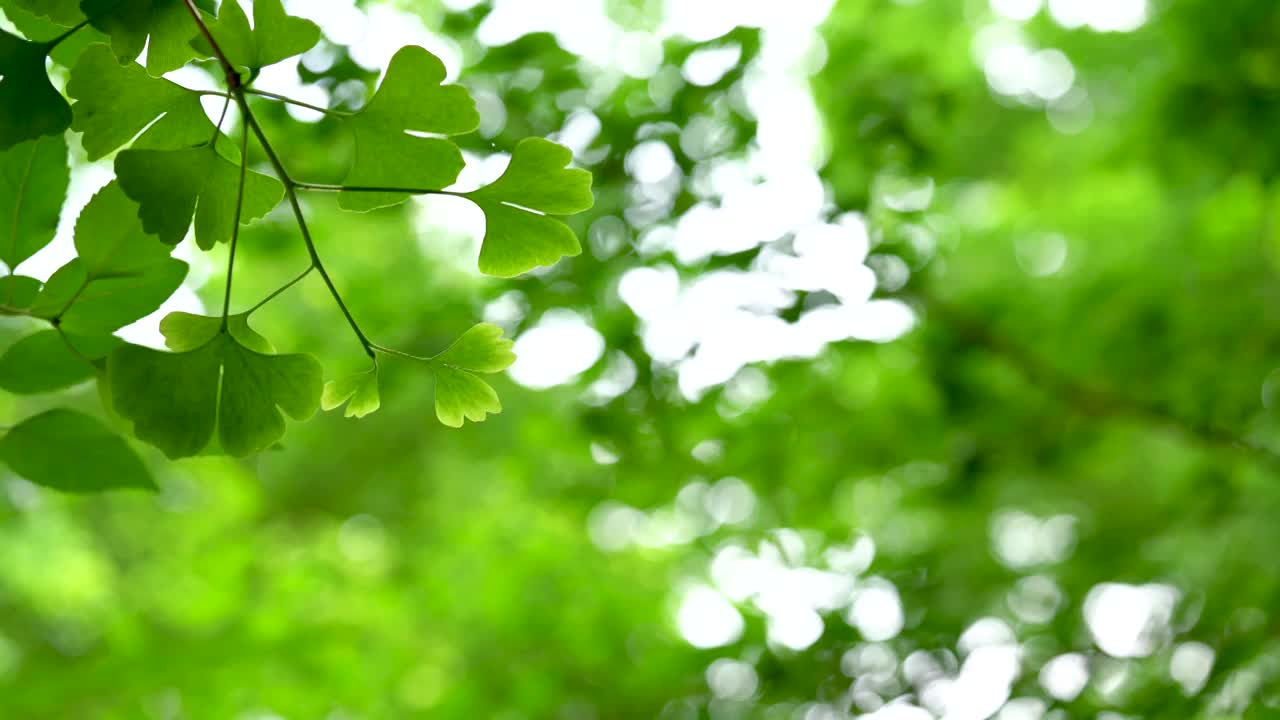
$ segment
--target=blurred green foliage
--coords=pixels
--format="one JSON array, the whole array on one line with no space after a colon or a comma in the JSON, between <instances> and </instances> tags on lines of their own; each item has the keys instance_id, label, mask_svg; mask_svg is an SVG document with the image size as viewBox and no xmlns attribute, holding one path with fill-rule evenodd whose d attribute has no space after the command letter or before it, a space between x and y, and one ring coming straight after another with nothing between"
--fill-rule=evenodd
<instances>
[{"instance_id":1,"label":"blurred green foliage","mask_svg":"<svg viewBox=\"0 0 1280 720\"><path fill-rule=\"evenodd\" d=\"M281 448L245 462L209 457L170 463L149 452L161 492L64 497L7 477L0 500L0 718L776 718L1206 718L1267 718L1280 712L1280 652L1274 619L1280 586L1271 566L1280 503L1276 365L1280 344L1275 148L1280 8L1264 2L1142 2L1143 21L1118 33L1069 24L1072 2L839 0L824 23L811 82L823 125L825 217L862 213L878 301L900 301L915 317L911 330L886 342L836 340L816 356L752 364L703 393L682 393L679 363L653 358L645 323L618 292L629 272L668 269L686 285L720 272L749 273L796 240L791 231L760 246L690 258L662 239L691 208L719 199L702 189L713 168L760 154L757 119L745 97L771 46L770 29L739 27L705 40L665 37L660 67L646 77L593 65L545 31L490 48L477 39L488 5L453 12L433 3L363 3L413 12L457 50L463 82L504 120L458 140L467 153L510 152L524 136L555 136L587 112L599 123L575 160L594 174L595 210L567 221L584 241L584 254L517 280L482 279L472 270L479 240L431 224L431 203L349 215L330 197L306 197L315 239L368 333L409 352L434 353L495 308L516 307L498 321L516 338L554 311L575 310L604 338L604 357L570 383L539 391L496 377L504 414L456 433L434 422L430 386L418 369L383 363L381 411L358 421L332 412L291 428ZM337 378L368 367L316 277L254 316L278 347L314 351ZM336 183L350 165L352 140L332 118L300 124L281 107L263 103L259 115L300 177ZM252 303L306 266L290 217L277 211L244 231L236 300ZM326 61L299 65L300 80L328 89L336 106L355 109L372 95L378 73L356 62L350 48L322 40ZM679 180L666 195L638 179L628 153L655 138L670 149ZM696 51L729 46L741 57L718 81L694 85L679 71ZM637 33L661 26L660 2L607 2L610 18ZM788 324L835 302L828 292L799 290L774 312ZM53 407L45 396L0 397L0 409L11 421ZM223 247L196 273L210 307L220 300ZM713 588L736 607L689 615L697 588ZM691 644L728 617L742 617L742 631ZM83 385L70 404L100 414L96 391ZM596 392L621 366L635 371L619 392ZM12 342L28 328L8 321L0 330ZM716 142L692 142L687 129L702 126ZM817 615L818 634L796 631Z\"/></svg>"}]
</instances>

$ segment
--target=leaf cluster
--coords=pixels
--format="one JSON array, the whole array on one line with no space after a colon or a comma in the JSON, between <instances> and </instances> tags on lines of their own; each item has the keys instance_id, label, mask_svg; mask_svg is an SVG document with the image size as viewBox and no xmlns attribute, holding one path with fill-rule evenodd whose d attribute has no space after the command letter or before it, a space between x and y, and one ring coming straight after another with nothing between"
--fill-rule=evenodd
<instances>
[{"instance_id":1,"label":"leaf cluster","mask_svg":"<svg viewBox=\"0 0 1280 720\"><path fill-rule=\"evenodd\" d=\"M414 195L450 195L470 201L483 212L486 222L478 268L485 274L510 278L581 252L577 236L560 218L592 207L591 175L573 167L570 150L537 137L517 142L502 177L471 192L451 191L466 163L453 137L476 131L481 119L468 89L447 82L444 64L424 48L409 45L395 53L372 99L355 113L319 108L340 121L352 138L354 158L340 185L313 183L291 175L253 113L258 103L305 103L254 87L261 70L312 49L322 37L315 23L288 15L280 0L256 0L251 20L237 0L65 0L0 0L0 10L18 20L19 35L0 31L0 259L11 272L0 279L0 312L44 325L0 354L0 388L15 394L51 393L96 379L111 416L172 459L216 451L240 458L276 445L285 432L285 415L298 420L345 405L347 417L362 417L379 409L379 359L390 356L424 364L436 381L436 416L453 428L502 410L496 391L479 376L504 370L515 358L498 327L479 323L436 356L422 357L376 344L360 327L313 243L300 195L309 192L339 192L339 207L356 213L397 205ZM151 486L150 477L127 442L100 419L61 408L28 418L9 430L0 444L0 456L18 473L37 483L68 490ZM248 324L251 314L311 274L319 275L369 360L369 370L326 383L321 365L309 354L280 353ZM241 227L272 212L284 202L293 216L310 263L302 274L245 311L231 312L232 285ZM167 350L124 343L114 333L157 310L183 282L189 268L170 254L188 236L203 251L229 246L222 313L208 316L172 313L161 322ZM54 239L70 184L68 131L77 133L88 161L110 158L115 175L82 210L74 225L76 257L43 281L13 271ZM223 73L222 88L188 88L161 76L190 63L212 60ZM48 59L70 69L64 93L54 85ZM215 123L202 107L201 96L221 97L223 111ZM221 129L233 108L242 120L237 139ZM59 451L58 436L71 437L82 452ZM257 154L266 167L250 169Z\"/></svg>"}]
</instances>

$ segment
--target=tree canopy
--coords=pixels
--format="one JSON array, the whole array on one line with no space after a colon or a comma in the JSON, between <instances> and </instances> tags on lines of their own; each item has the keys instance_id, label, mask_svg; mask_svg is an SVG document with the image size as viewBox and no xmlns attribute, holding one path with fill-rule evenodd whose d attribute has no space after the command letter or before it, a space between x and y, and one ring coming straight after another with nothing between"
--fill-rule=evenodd
<instances>
[{"instance_id":1,"label":"tree canopy","mask_svg":"<svg viewBox=\"0 0 1280 720\"><path fill-rule=\"evenodd\" d=\"M721 718L914 720L932 718L1266 718L1280 701L1274 614L1280 590L1268 569L1280 498L1280 318L1273 156L1280 10L1267 3L1139 0L680 2L390 2L0 0L0 370L0 716L19 718Z\"/></svg>"}]
</instances>

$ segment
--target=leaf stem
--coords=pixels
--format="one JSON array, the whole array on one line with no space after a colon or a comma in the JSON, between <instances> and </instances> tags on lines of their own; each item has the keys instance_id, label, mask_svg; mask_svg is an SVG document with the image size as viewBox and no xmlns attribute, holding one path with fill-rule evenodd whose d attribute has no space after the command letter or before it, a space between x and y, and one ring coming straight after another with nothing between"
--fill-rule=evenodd
<instances>
[{"instance_id":1,"label":"leaf stem","mask_svg":"<svg viewBox=\"0 0 1280 720\"><path fill-rule=\"evenodd\" d=\"M221 127L226 117L232 98L231 94L219 94L225 97L224 104L218 120L215 126L213 134L208 144L216 148L215 144L218 137L221 132Z\"/></svg>"},{"instance_id":2,"label":"leaf stem","mask_svg":"<svg viewBox=\"0 0 1280 720\"><path fill-rule=\"evenodd\" d=\"M297 197L296 185L266 136L249 107L245 90L238 74L212 35L192 0L184 0L184 5L213 51L224 71L229 91L234 96L248 130L253 132L284 188L314 269L318 272L365 351L372 358L376 356L373 344L363 332L347 307L321 260L309 231L302 209ZM242 174L246 160L242 156Z\"/></svg>"},{"instance_id":3,"label":"leaf stem","mask_svg":"<svg viewBox=\"0 0 1280 720\"><path fill-rule=\"evenodd\" d=\"M299 188L308 190L324 192L358 192L373 193L377 192L398 193L421 195L441 195L457 197L465 197L464 193L438 189L394 187L359 186L341 185L303 182L299 181L294 184Z\"/></svg>"},{"instance_id":4,"label":"leaf stem","mask_svg":"<svg viewBox=\"0 0 1280 720\"><path fill-rule=\"evenodd\" d=\"M249 315L256 311L269 302L293 286L301 281L310 274L316 266L312 263L300 274L282 286L273 291L243 314Z\"/></svg>"},{"instance_id":5,"label":"leaf stem","mask_svg":"<svg viewBox=\"0 0 1280 720\"><path fill-rule=\"evenodd\" d=\"M241 153L238 185L233 225L230 243L227 272L222 313L221 330L226 333L228 326L228 314L232 288L234 267L243 207L243 199L247 173L248 154L248 128L242 129Z\"/></svg>"},{"instance_id":6,"label":"leaf stem","mask_svg":"<svg viewBox=\"0 0 1280 720\"><path fill-rule=\"evenodd\" d=\"M425 357L419 356L384 346L373 344L372 348L378 352L386 354L426 363L431 363L435 357Z\"/></svg>"},{"instance_id":7,"label":"leaf stem","mask_svg":"<svg viewBox=\"0 0 1280 720\"><path fill-rule=\"evenodd\" d=\"M302 107L326 114L338 116L351 116L352 113L323 107L295 99L290 97L275 93L254 88L245 88L245 92L262 97L276 100L284 103Z\"/></svg>"}]
</instances>

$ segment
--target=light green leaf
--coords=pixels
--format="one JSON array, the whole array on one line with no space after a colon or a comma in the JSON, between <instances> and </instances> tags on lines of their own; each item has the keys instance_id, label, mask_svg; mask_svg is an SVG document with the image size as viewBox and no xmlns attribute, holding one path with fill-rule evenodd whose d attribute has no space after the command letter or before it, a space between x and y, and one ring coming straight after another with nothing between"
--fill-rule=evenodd
<instances>
[{"instance_id":1,"label":"light green leaf","mask_svg":"<svg viewBox=\"0 0 1280 720\"><path fill-rule=\"evenodd\" d=\"M500 413L502 408L498 396L492 387L475 375L467 372L446 367L438 367L435 372L435 404L437 416L440 422L450 427L459 428L464 424L464 418L476 422L482 422L488 414Z\"/></svg>"},{"instance_id":2,"label":"light green leaf","mask_svg":"<svg viewBox=\"0 0 1280 720\"><path fill-rule=\"evenodd\" d=\"M66 27L71 27L81 21L84 17L79 8L79 0L16 0L15 5L39 17L46 18L52 23Z\"/></svg>"},{"instance_id":3,"label":"light green leaf","mask_svg":"<svg viewBox=\"0 0 1280 720\"><path fill-rule=\"evenodd\" d=\"M453 427L461 427L465 418L475 422L482 422L488 413L501 413L501 404L495 391L474 373L495 373L505 369L516 359L511 349L513 342L502 337L502 329L493 324L482 323L472 327L442 353L430 361L436 380L435 400L437 417L443 424Z\"/></svg>"},{"instance_id":4,"label":"light green leaf","mask_svg":"<svg viewBox=\"0 0 1280 720\"><path fill-rule=\"evenodd\" d=\"M161 320L159 328L166 341L166 347L176 352L184 352L196 349L214 337L221 328L221 318L198 315L182 312L174 312L167 315ZM234 339L249 349L265 354L274 354L275 350L271 343L248 325L248 314L243 313L228 316L228 331Z\"/></svg>"},{"instance_id":5,"label":"light green leaf","mask_svg":"<svg viewBox=\"0 0 1280 720\"><path fill-rule=\"evenodd\" d=\"M231 456L242 457L270 447L282 437L286 426L280 410L299 421L308 419L318 409L323 375L319 364L307 354L277 355L259 353L240 344L227 333L218 332L202 346L176 354L127 344L113 352L108 359L108 379L114 408L123 417L134 422L137 437L160 448L169 458L193 456L209 445L216 425L221 447Z\"/></svg>"},{"instance_id":6,"label":"light green leaf","mask_svg":"<svg viewBox=\"0 0 1280 720\"><path fill-rule=\"evenodd\" d=\"M322 410L330 411L346 403L345 417L361 418L379 409L380 405L377 367L365 372L359 373L326 383L321 400Z\"/></svg>"},{"instance_id":7,"label":"light green leaf","mask_svg":"<svg viewBox=\"0 0 1280 720\"><path fill-rule=\"evenodd\" d=\"M36 484L67 492L89 492L126 488L155 489L155 484L145 466L123 438L115 434L99 421L81 413L63 409L54 409L29 418L10 430L0 441L0 458L17 474Z\"/></svg>"},{"instance_id":8,"label":"light green leaf","mask_svg":"<svg viewBox=\"0 0 1280 720\"><path fill-rule=\"evenodd\" d=\"M107 45L95 44L86 49L72 70L67 89L68 95L74 99L72 129L83 133L83 145L90 160L98 159L127 143L146 127L146 132L133 143L134 149L177 149L204 143L214 136L214 127L203 110L198 94L168 80L152 77L138 64L120 65Z\"/></svg>"},{"instance_id":9,"label":"light green leaf","mask_svg":"<svg viewBox=\"0 0 1280 720\"><path fill-rule=\"evenodd\" d=\"M320 28L311 21L286 15L280 0L256 0L253 4L254 20L252 29L243 10L236 0L223 0L216 23L211 24L211 32L220 47L235 66L259 69L307 51L320 40ZM205 54L211 54L211 49L202 37L194 41L195 46Z\"/></svg>"},{"instance_id":10,"label":"light green leaf","mask_svg":"<svg viewBox=\"0 0 1280 720\"><path fill-rule=\"evenodd\" d=\"M195 239L200 248L208 250L217 242L229 242L235 220L235 207L239 181L239 168L215 152L211 145L180 150L124 150L116 156L115 167L123 191L140 206L139 215L147 232L158 235L162 242L175 245L181 241L195 216ZM242 225L263 216L278 204L283 196L283 186L276 179L250 170L246 175L241 220Z\"/></svg>"},{"instance_id":11,"label":"light green leaf","mask_svg":"<svg viewBox=\"0 0 1280 720\"><path fill-rule=\"evenodd\" d=\"M155 237L145 232L138 218L138 205L127 197L116 182L112 181L98 192L85 207L76 222L74 241L79 258L86 272L92 276L123 275L140 272L167 259L172 249L159 242Z\"/></svg>"},{"instance_id":12,"label":"light green leaf","mask_svg":"<svg viewBox=\"0 0 1280 720\"><path fill-rule=\"evenodd\" d=\"M137 59L145 46L147 50L146 68L150 74L157 76L184 66L196 54L188 42L200 32L184 6L185 0L81 0L81 10L86 17L94 18L93 25L110 37L112 49L122 64ZM196 6L211 15L214 11L214 0L196 0Z\"/></svg>"},{"instance_id":13,"label":"light green leaf","mask_svg":"<svg viewBox=\"0 0 1280 720\"><path fill-rule=\"evenodd\" d=\"M495 182L465 195L483 209L486 219L486 230L479 258L480 272L499 277L513 277L539 266L551 265L562 257L578 255L581 249L578 239L571 229L548 215L569 215L589 209L593 204L590 173L584 170L566 167L572 159L571 150L539 138L529 138L517 144L507 169Z\"/></svg>"},{"instance_id":14,"label":"light green leaf","mask_svg":"<svg viewBox=\"0 0 1280 720\"><path fill-rule=\"evenodd\" d=\"M53 240L69 181L66 138L59 133L19 144L0 154L0 259L12 269Z\"/></svg>"},{"instance_id":15,"label":"light green leaf","mask_svg":"<svg viewBox=\"0 0 1280 720\"><path fill-rule=\"evenodd\" d=\"M7 349L0 359L0 388L16 394L44 393L67 387L92 378L97 370L92 362L105 356L123 341L111 335L79 337L63 335L56 330L44 330L23 338Z\"/></svg>"},{"instance_id":16,"label":"light green leaf","mask_svg":"<svg viewBox=\"0 0 1280 720\"><path fill-rule=\"evenodd\" d=\"M0 305L11 311L23 311L29 308L38 295L42 285L40 281L34 278L18 275L7 275L0 278ZM5 314L4 310L0 310L0 314Z\"/></svg>"},{"instance_id":17,"label":"light green leaf","mask_svg":"<svg viewBox=\"0 0 1280 720\"><path fill-rule=\"evenodd\" d=\"M489 323L481 323L472 327L442 353L433 359L433 363L484 373L495 373L504 370L514 362L517 356L512 351L513 341L502 337L504 331L499 326Z\"/></svg>"},{"instance_id":18,"label":"light green leaf","mask_svg":"<svg viewBox=\"0 0 1280 720\"><path fill-rule=\"evenodd\" d=\"M19 143L46 135L60 134L70 126L72 117L70 106L50 81L46 69L46 58L52 46L48 44L31 42L0 30L0 151L6 150Z\"/></svg>"},{"instance_id":19,"label":"light green leaf","mask_svg":"<svg viewBox=\"0 0 1280 720\"><path fill-rule=\"evenodd\" d=\"M88 335L110 333L155 311L180 285L188 269L186 263L166 256L159 262L140 271L123 275L93 276L86 271L84 263L77 257L54 273L38 295L30 311L32 315L48 319L59 318L60 327L69 332Z\"/></svg>"},{"instance_id":20,"label":"light green leaf","mask_svg":"<svg viewBox=\"0 0 1280 720\"><path fill-rule=\"evenodd\" d=\"M348 186L399 187L442 189L452 184L465 164L458 147L446 139L411 135L407 132L453 135L470 132L478 128L479 118L474 101L465 88L457 85L441 85L446 75L445 67L439 59L421 47L406 46L395 54L375 95L361 111L345 120L355 136L355 161L344 182ZM343 193L338 200L343 208L361 211L397 204L409 196L403 193L356 193Z\"/></svg>"}]
</instances>

